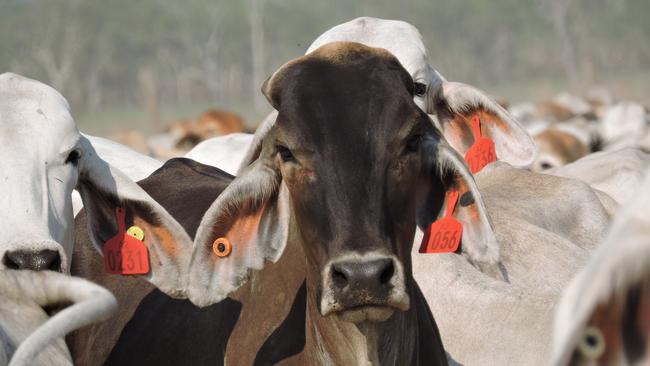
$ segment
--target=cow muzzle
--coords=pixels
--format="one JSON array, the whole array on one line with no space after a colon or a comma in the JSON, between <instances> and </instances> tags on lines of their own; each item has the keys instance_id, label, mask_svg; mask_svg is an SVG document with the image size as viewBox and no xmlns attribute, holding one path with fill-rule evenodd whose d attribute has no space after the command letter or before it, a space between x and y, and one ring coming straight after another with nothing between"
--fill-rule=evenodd
<instances>
[{"instance_id":1,"label":"cow muzzle","mask_svg":"<svg viewBox=\"0 0 650 366\"><path fill-rule=\"evenodd\" d=\"M0 269L4 268L18 270L30 270L34 271L49 270L57 272L65 272L66 268L65 254L64 254L61 246L57 243L49 241L32 244L17 245L13 248L8 250L0 255Z\"/></svg>"},{"instance_id":2,"label":"cow muzzle","mask_svg":"<svg viewBox=\"0 0 650 366\"><path fill-rule=\"evenodd\" d=\"M353 255L330 261L323 271L323 282L321 298L321 314L325 316L335 313L343 320L355 323L366 321L384 321L391 317L395 310L409 310L409 298L406 291L404 272L402 265L395 257L389 256L366 255L362 256Z\"/></svg>"}]
</instances>

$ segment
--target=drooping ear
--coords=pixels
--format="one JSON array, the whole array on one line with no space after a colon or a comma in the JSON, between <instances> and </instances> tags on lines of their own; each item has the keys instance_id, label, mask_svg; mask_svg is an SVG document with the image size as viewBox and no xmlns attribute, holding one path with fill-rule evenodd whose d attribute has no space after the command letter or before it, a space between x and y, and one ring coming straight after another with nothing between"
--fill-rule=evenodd
<instances>
[{"instance_id":1,"label":"drooping ear","mask_svg":"<svg viewBox=\"0 0 650 366\"><path fill-rule=\"evenodd\" d=\"M267 260L274 262L279 259L287 243L290 218L289 197L287 188L282 182L281 175L275 166L265 158L256 161L242 172L215 201L204 215L195 238L190 275L189 298L195 305L204 306L220 301L244 284L252 271L261 269Z\"/></svg>"},{"instance_id":2,"label":"drooping ear","mask_svg":"<svg viewBox=\"0 0 650 366\"><path fill-rule=\"evenodd\" d=\"M477 88L457 82L450 82L444 81L438 93L433 93L432 97L436 99L433 103L433 107L443 133L450 145L463 156L472 145L477 137L472 134L471 119L477 116L480 120L482 137L491 138L494 143L498 160L502 160L516 167L528 167L536 157L537 149L533 139L517 121L503 108L499 104Z\"/></svg>"},{"instance_id":3,"label":"drooping ear","mask_svg":"<svg viewBox=\"0 0 650 366\"><path fill-rule=\"evenodd\" d=\"M99 158L91 144L86 138L82 137L81 146L82 152L79 164L79 180L76 188L81 195L88 222L89 235L95 247L102 253L106 242L118 235L120 226L138 226L144 233L143 243L147 247L149 270L143 277L169 295L184 299L188 280L188 272L193 242L183 228L169 213L139 186L120 171ZM125 222L119 223L116 214L118 207L125 213Z\"/></svg>"},{"instance_id":4,"label":"drooping ear","mask_svg":"<svg viewBox=\"0 0 650 366\"><path fill-rule=\"evenodd\" d=\"M431 162L427 168L430 180L425 193L421 198L417 213L417 223L422 230L426 230L432 222L444 215L443 208L447 207L446 192L450 190L457 190L460 198L454 210L453 215L463 226L461 241L461 251L474 265L496 265L500 258L500 247L497 241L490 218L480 193L472 175L462 157L442 139L438 143L429 142L434 153L427 153L431 158Z\"/></svg>"}]
</instances>

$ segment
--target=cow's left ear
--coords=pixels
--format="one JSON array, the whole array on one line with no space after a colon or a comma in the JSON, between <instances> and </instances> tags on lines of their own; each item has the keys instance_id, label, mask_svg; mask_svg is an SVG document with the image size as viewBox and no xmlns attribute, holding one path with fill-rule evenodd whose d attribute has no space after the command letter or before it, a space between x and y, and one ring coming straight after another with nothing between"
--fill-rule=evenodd
<instances>
[{"instance_id":1,"label":"cow's left ear","mask_svg":"<svg viewBox=\"0 0 650 366\"><path fill-rule=\"evenodd\" d=\"M485 271L489 271L491 267L495 268L500 260L500 248L486 207L473 176L461 156L442 139L435 141L429 140L424 143L425 159L432 159L425 163L425 173L426 187L420 195L419 204L417 208L417 224L425 232L433 222L445 215L444 208L447 207L448 192L453 190L458 192L460 198L453 211L453 217L461 223L463 227L461 239L461 252L476 266Z\"/></svg>"},{"instance_id":2,"label":"cow's left ear","mask_svg":"<svg viewBox=\"0 0 650 366\"><path fill-rule=\"evenodd\" d=\"M90 142L82 136L81 145L81 156L79 162L79 180L76 187L82 198L88 222L89 235L95 247L103 254L105 244L126 228L137 226L145 236L141 240L147 248L149 272L141 275L171 297L185 298L188 279L188 272L193 242L180 224L158 203L139 186L120 171L99 158ZM125 215L119 218L117 211ZM122 258L125 266L128 258Z\"/></svg>"},{"instance_id":3,"label":"cow's left ear","mask_svg":"<svg viewBox=\"0 0 650 366\"><path fill-rule=\"evenodd\" d=\"M433 111L438 119L439 126L450 145L463 156L472 145L477 137L473 133L471 120L477 116L480 120L482 136L493 139L498 160L504 161L516 167L528 167L536 157L537 149L533 139L525 130L505 109L479 89L461 83L444 81L432 96Z\"/></svg>"}]
</instances>

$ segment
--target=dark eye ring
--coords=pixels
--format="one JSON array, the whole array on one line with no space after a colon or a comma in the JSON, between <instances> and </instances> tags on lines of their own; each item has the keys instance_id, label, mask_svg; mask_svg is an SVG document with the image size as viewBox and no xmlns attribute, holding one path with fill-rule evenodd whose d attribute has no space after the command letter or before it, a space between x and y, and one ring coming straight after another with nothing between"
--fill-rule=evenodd
<instances>
[{"instance_id":1,"label":"dark eye ring","mask_svg":"<svg viewBox=\"0 0 650 366\"><path fill-rule=\"evenodd\" d=\"M294 156L290 150L286 147L281 145L277 145L276 147L277 151L281 158L283 162L289 162L296 161L295 157Z\"/></svg>"},{"instance_id":2,"label":"dark eye ring","mask_svg":"<svg viewBox=\"0 0 650 366\"><path fill-rule=\"evenodd\" d=\"M65 164L69 164L70 163L76 166L78 163L78 162L81 157L81 152L77 149L73 149L75 150L70 151L65 161Z\"/></svg>"},{"instance_id":3,"label":"dark eye ring","mask_svg":"<svg viewBox=\"0 0 650 366\"><path fill-rule=\"evenodd\" d=\"M418 134L414 135L412 135L407 141L404 148L405 153L414 153L418 151L422 140L422 135Z\"/></svg>"},{"instance_id":4,"label":"dark eye ring","mask_svg":"<svg viewBox=\"0 0 650 366\"><path fill-rule=\"evenodd\" d=\"M419 96L423 96L426 93L427 87L425 84L417 82L415 82L414 85L414 91L415 95Z\"/></svg>"}]
</instances>

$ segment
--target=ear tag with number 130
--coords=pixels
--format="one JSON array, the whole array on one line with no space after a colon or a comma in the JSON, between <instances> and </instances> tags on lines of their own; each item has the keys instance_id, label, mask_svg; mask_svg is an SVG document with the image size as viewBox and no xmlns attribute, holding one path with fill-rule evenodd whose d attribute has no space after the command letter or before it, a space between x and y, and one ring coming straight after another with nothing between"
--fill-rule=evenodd
<instances>
[{"instance_id":1,"label":"ear tag with number 130","mask_svg":"<svg viewBox=\"0 0 650 366\"><path fill-rule=\"evenodd\" d=\"M453 212L459 197L459 192L454 190L447 193L447 210L444 217L432 223L425 233L418 253L452 253L456 251L460 243L463 228L461 223L457 219L453 217Z\"/></svg>"},{"instance_id":2,"label":"ear tag with number 130","mask_svg":"<svg viewBox=\"0 0 650 366\"><path fill-rule=\"evenodd\" d=\"M125 225L125 220L126 214L124 209L118 207L116 210L116 215L118 227L118 231L117 235L107 241L104 246L103 251L105 268L106 272L111 274L134 275L145 274L149 272L149 261L147 249L143 241L144 237L144 232L139 226L133 226L126 230Z\"/></svg>"}]
</instances>

